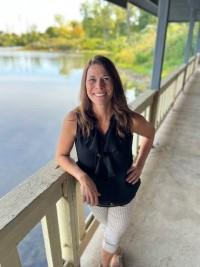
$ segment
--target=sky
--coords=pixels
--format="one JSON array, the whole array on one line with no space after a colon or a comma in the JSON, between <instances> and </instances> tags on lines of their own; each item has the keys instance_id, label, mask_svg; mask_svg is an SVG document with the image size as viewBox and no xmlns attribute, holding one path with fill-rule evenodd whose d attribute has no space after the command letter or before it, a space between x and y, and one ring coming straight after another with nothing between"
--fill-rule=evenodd
<instances>
[{"instance_id":1,"label":"sky","mask_svg":"<svg viewBox=\"0 0 200 267\"><path fill-rule=\"evenodd\" d=\"M47 27L51 26L55 24L54 16L58 14L65 17L66 21L74 19L81 20L80 11L80 5L84 0L27 0L0 0L0 31L7 32L11 32L20 33L25 32L29 29L31 25L36 25L38 31L45 31Z\"/></svg>"}]
</instances>

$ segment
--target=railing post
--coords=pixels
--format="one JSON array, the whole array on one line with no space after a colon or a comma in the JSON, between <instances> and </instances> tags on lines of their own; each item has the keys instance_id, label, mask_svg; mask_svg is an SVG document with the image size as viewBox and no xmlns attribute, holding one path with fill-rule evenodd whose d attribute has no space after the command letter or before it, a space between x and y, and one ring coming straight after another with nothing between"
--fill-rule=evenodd
<instances>
[{"instance_id":1,"label":"railing post","mask_svg":"<svg viewBox=\"0 0 200 267\"><path fill-rule=\"evenodd\" d=\"M196 54L195 67L195 71L198 67L199 61L199 53Z\"/></svg>"},{"instance_id":2,"label":"railing post","mask_svg":"<svg viewBox=\"0 0 200 267\"><path fill-rule=\"evenodd\" d=\"M192 71L192 75L194 73L195 69L195 58L193 61Z\"/></svg>"},{"instance_id":3,"label":"railing post","mask_svg":"<svg viewBox=\"0 0 200 267\"><path fill-rule=\"evenodd\" d=\"M194 73L198 67L199 57L199 53L197 53L195 57L194 64Z\"/></svg>"},{"instance_id":4,"label":"railing post","mask_svg":"<svg viewBox=\"0 0 200 267\"><path fill-rule=\"evenodd\" d=\"M80 243L82 240L85 235L85 222L84 211L84 207L82 197L80 191L80 183L76 183L76 189L77 205L78 222L78 226L79 232L78 230L79 236Z\"/></svg>"},{"instance_id":5,"label":"railing post","mask_svg":"<svg viewBox=\"0 0 200 267\"><path fill-rule=\"evenodd\" d=\"M180 90L184 91L184 89L186 81L187 72L188 64L186 64L184 70L184 76L183 78L182 89Z\"/></svg>"},{"instance_id":6,"label":"railing post","mask_svg":"<svg viewBox=\"0 0 200 267\"><path fill-rule=\"evenodd\" d=\"M45 247L48 265L48 267L63 267L63 262L61 252L61 248L59 231L58 222L57 211L55 203L53 206L52 206L48 209L46 214L41 221L43 233Z\"/></svg>"},{"instance_id":7,"label":"railing post","mask_svg":"<svg viewBox=\"0 0 200 267\"><path fill-rule=\"evenodd\" d=\"M157 127L157 123L156 118L157 120L157 115L159 100L159 91L158 91L154 94L153 101L153 102L150 109L150 114L149 121L153 124L156 129Z\"/></svg>"},{"instance_id":8,"label":"railing post","mask_svg":"<svg viewBox=\"0 0 200 267\"><path fill-rule=\"evenodd\" d=\"M71 177L70 175L66 175L66 180L63 184L63 196L57 204L58 218L59 227L62 253L62 257L65 262L64 266L69 267L69 266L74 267L80 267L80 256L79 247L78 222L77 207L76 186L76 182L75 178Z\"/></svg>"}]
</instances>

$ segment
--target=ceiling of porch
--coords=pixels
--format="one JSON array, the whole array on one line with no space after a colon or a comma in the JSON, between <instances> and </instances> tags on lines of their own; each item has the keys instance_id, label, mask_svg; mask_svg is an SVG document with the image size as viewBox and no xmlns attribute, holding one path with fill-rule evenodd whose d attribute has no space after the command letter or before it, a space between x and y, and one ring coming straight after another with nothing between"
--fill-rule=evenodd
<instances>
[{"instance_id":1,"label":"ceiling of porch","mask_svg":"<svg viewBox=\"0 0 200 267\"><path fill-rule=\"evenodd\" d=\"M186 22L190 20L190 16L191 10L193 10L194 18L195 21L200 21L200 0L171 0L170 4L169 21L172 22ZM128 3L132 4L152 14L157 16L158 12L158 8L159 0L106 0L108 1L116 4L125 8L126 8L127 4Z\"/></svg>"}]
</instances>

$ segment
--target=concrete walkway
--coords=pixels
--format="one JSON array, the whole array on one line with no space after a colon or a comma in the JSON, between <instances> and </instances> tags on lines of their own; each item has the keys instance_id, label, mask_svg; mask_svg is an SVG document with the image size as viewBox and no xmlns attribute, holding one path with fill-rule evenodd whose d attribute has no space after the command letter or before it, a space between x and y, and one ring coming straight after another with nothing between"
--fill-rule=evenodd
<instances>
[{"instance_id":1,"label":"concrete walkway","mask_svg":"<svg viewBox=\"0 0 200 267\"><path fill-rule=\"evenodd\" d=\"M142 184L135 200L134 213L130 215L132 218L132 222L122 240L122 246L124 250L125 262L125 267L200 267L200 159L200 70L198 70L188 86L178 98L174 106L161 126L156 135L154 145L145 167L142 177ZM88 246L81 259L81 267L98 267L99 253L101 243L102 227L100 226L96 232L93 239Z\"/></svg>"}]
</instances>

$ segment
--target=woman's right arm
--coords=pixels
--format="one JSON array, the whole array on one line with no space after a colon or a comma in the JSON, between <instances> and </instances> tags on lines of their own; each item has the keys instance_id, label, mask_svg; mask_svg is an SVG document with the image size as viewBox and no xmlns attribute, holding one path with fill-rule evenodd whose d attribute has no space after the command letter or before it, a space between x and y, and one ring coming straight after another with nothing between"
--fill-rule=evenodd
<instances>
[{"instance_id":1,"label":"woman's right arm","mask_svg":"<svg viewBox=\"0 0 200 267\"><path fill-rule=\"evenodd\" d=\"M57 147L56 154L56 160L57 162L63 169L64 170L69 173L78 180L81 186L81 192L83 196L83 200L92 205L97 205L98 203L98 196L100 195L97 190L96 186L92 180L75 162L70 156L70 153L74 144L75 138L76 137L77 121L76 114L72 111L65 117L64 121Z\"/></svg>"}]
</instances>

